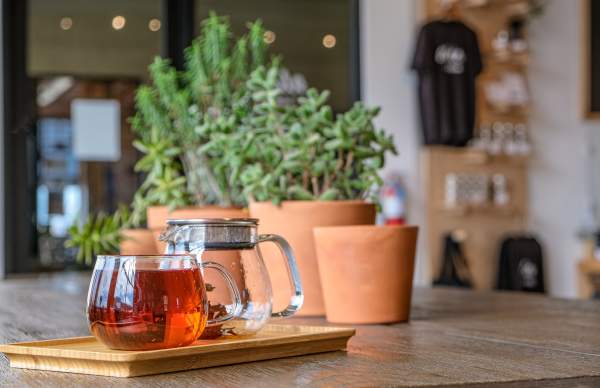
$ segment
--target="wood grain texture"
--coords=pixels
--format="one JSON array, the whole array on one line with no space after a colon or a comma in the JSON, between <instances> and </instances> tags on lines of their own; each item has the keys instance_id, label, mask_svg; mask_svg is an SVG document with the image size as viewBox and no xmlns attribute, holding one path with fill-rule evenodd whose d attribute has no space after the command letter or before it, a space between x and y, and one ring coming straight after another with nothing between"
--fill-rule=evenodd
<instances>
[{"instance_id":1,"label":"wood grain texture","mask_svg":"<svg viewBox=\"0 0 600 388\"><path fill-rule=\"evenodd\" d=\"M439 386L489 386L494 383L501 387L591 387L600 385L600 303L592 301L568 301L517 293L478 292L439 288L440 289L415 289L411 323L405 324L359 326L355 337L350 340L347 352L335 352L226 366L184 372L124 379L10 368L6 359L0 358L0 386L16 387L31 386L57 387L106 386L148 387L197 386L219 387L228 386L262 387L267 386ZM17 279L0 282L0 343L89 335L83 313L89 275L58 275L32 279ZM321 318L302 318L280 322L308 325L327 325Z\"/></svg>"}]
</instances>

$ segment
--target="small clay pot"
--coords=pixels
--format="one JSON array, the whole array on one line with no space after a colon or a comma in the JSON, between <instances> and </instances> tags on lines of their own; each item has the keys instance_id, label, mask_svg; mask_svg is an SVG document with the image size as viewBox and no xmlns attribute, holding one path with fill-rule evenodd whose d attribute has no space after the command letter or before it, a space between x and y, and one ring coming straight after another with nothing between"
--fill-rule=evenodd
<instances>
[{"instance_id":1,"label":"small clay pot","mask_svg":"<svg viewBox=\"0 0 600 388\"><path fill-rule=\"evenodd\" d=\"M363 201L284 201L278 206L270 202L258 202L250 203L249 208L251 217L259 219L259 233L279 234L289 242L295 253L304 292L304 302L302 307L296 315L311 316L321 316L325 314L325 307L323 299L313 236L313 228L317 226L327 226L373 224L377 213L374 205ZM284 260L278 248L271 244L261 244L260 248L271 279L274 296L273 311L279 311L287 306L291 292L288 273Z\"/></svg>"},{"instance_id":2,"label":"small clay pot","mask_svg":"<svg viewBox=\"0 0 600 388\"><path fill-rule=\"evenodd\" d=\"M161 253L165 252L165 243L159 240L160 235L166 228L166 221L169 219L187 219L210 218L248 218L248 213L247 209L237 208L226 208L215 206L202 206L179 208L171 211L165 206L152 206L147 209L147 221L148 227L152 232L154 236L157 251Z\"/></svg>"},{"instance_id":3,"label":"small clay pot","mask_svg":"<svg viewBox=\"0 0 600 388\"><path fill-rule=\"evenodd\" d=\"M337 323L368 324L398 322L408 321L410 310L416 246L418 230L417 226L348 226L346 227L320 227L314 229L314 234L321 281L323 289L327 321Z\"/></svg>"},{"instance_id":4,"label":"small clay pot","mask_svg":"<svg viewBox=\"0 0 600 388\"><path fill-rule=\"evenodd\" d=\"M158 253L152 232L150 229L125 229L121 231L122 240L119 246L121 255L153 255Z\"/></svg>"}]
</instances>

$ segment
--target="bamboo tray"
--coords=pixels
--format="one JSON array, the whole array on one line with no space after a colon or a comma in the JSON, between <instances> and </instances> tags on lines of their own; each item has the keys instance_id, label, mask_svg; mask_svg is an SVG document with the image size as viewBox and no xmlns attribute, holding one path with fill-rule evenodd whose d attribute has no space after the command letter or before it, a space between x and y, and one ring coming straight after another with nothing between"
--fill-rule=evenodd
<instances>
[{"instance_id":1,"label":"bamboo tray","mask_svg":"<svg viewBox=\"0 0 600 388\"><path fill-rule=\"evenodd\" d=\"M346 349L348 339L355 334L355 330L350 328L305 326L281 325L268 325L255 336L236 337L214 340L201 340L187 347L148 351L127 351L111 350L92 337L80 337L0 345L0 351L8 357L11 367L119 377L130 377L196 369L210 367L293 356L326 352Z\"/></svg>"}]
</instances>

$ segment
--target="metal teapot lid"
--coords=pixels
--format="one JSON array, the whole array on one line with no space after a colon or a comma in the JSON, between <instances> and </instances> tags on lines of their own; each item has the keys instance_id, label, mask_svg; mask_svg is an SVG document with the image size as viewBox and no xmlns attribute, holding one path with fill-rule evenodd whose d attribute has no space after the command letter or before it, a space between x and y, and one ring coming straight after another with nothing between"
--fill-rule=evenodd
<instances>
[{"instance_id":1,"label":"metal teapot lid","mask_svg":"<svg viewBox=\"0 0 600 388\"><path fill-rule=\"evenodd\" d=\"M252 247L257 243L258 239L257 231L258 219L250 218L205 218L201 219L171 219L167 220L167 230L160 236L159 240L167 242L167 249L168 253L180 252L192 252L198 249L224 249L247 248Z\"/></svg>"},{"instance_id":2,"label":"metal teapot lid","mask_svg":"<svg viewBox=\"0 0 600 388\"><path fill-rule=\"evenodd\" d=\"M259 220L255 218L199 218L197 219L171 219L167 220L167 225L200 225L223 226L257 226Z\"/></svg>"}]
</instances>

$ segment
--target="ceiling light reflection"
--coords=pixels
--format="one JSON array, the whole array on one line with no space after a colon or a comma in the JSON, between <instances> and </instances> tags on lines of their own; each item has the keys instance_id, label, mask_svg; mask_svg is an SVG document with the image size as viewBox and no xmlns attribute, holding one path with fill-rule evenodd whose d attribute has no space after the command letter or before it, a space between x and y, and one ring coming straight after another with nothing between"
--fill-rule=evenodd
<instances>
[{"instance_id":1,"label":"ceiling light reflection","mask_svg":"<svg viewBox=\"0 0 600 388\"><path fill-rule=\"evenodd\" d=\"M126 23L126 21L125 17L118 15L119 16L115 16L112 20L112 28L116 30L120 30L124 28Z\"/></svg>"},{"instance_id":2,"label":"ceiling light reflection","mask_svg":"<svg viewBox=\"0 0 600 388\"><path fill-rule=\"evenodd\" d=\"M73 25L73 21L72 18L68 17L63 17L60 21L60 23L59 24L61 29L66 31L71 29Z\"/></svg>"},{"instance_id":3,"label":"ceiling light reflection","mask_svg":"<svg viewBox=\"0 0 600 388\"><path fill-rule=\"evenodd\" d=\"M336 37L332 34L327 34L323 37L322 42L322 43L324 47L329 49L335 47L336 43Z\"/></svg>"},{"instance_id":4,"label":"ceiling light reflection","mask_svg":"<svg viewBox=\"0 0 600 388\"><path fill-rule=\"evenodd\" d=\"M276 39L276 34L272 31L268 30L264 32L263 39L265 43L270 44L274 43Z\"/></svg>"},{"instance_id":5,"label":"ceiling light reflection","mask_svg":"<svg viewBox=\"0 0 600 388\"><path fill-rule=\"evenodd\" d=\"M148 27L150 31L155 32L159 31L161 27L161 22L159 19L155 18L152 19L151 18L148 24Z\"/></svg>"}]
</instances>

